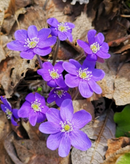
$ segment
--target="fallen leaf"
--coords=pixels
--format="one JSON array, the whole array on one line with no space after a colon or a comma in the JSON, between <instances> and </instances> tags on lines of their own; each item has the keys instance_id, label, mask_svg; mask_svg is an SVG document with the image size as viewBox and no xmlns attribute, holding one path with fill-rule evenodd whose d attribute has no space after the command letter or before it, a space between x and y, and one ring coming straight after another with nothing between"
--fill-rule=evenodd
<instances>
[{"instance_id":1,"label":"fallen leaf","mask_svg":"<svg viewBox=\"0 0 130 164\"><path fill-rule=\"evenodd\" d=\"M129 159L130 155L129 151L130 153L130 145L129 145L125 147L120 149L115 152L110 156L108 156L110 157L106 159L102 164L129 164ZM124 163L121 162L122 163L118 163L118 159L119 161L123 160L121 158L123 157L124 158L123 161ZM125 156L129 155L128 156L128 157Z\"/></svg>"},{"instance_id":2,"label":"fallen leaf","mask_svg":"<svg viewBox=\"0 0 130 164\"><path fill-rule=\"evenodd\" d=\"M110 157L109 156L113 155L116 151L128 145L130 145L130 138L126 137L118 137L120 138L108 139L108 149L105 155L106 159Z\"/></svg>"}]
</instances>

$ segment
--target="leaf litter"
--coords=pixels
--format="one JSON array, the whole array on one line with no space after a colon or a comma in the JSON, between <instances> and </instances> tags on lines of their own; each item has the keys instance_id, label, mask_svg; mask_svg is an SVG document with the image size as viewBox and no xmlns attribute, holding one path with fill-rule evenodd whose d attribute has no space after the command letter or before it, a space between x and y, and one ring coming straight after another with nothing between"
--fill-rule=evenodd
<instances>
[{"instance_id":1,"label":"leaf litter","mask_svg":"<svg viewBox=\"0 0 130 164\"><path fill-rule=\"evenodd\" d=\"M51 17L55 17L59 22L68 21L73 22L76 27L73 32L74 42L70 43L67 41L63 42L58 52L58 59L63 60L67 60L70 58L77 58L82 61L84 57L82 50L76 44L76 39L81 39L85 41L88 30L93 29L104 33L106 40L110 46L111 54L111 58L103 64L98 63L96 67L104 70L106 74L104 79L98 83L104 92L100 95L95 94L88 100L82 100L78 95L78 99L73 102L75 105L75 112L83 108L84 108L90 112L93 117L93 122L85 127L83 129L91 139L93 143L91 148L86 152L82 152L73 148L71 154L71 160L72 164L78 163L89 164L98 164L116 161L119 156L129 151L129 143L128 141L124 147L119 147L114 154L106 152L108 145L108 150L112 147L108 141L113 141L115 137L115 124L113 121L113 111L105 110L106 106L103 102L108 100L99 101L100 105L96 104L97 99L105 97L109 99L114 99L116 105L120 106L125 105L130 103L130 98L129 59L129 31L130 23L129 18L122 15L130 14L130 10L124 1L97 0L93 2L91 1L86 5L79 5L78 1L74 6L71 6L71 1L62 2L62 0L33 0L35 1L27 0L22 1L18 0L2 0L0 6L0 28L1 32L0 41L0 93L1 93L14 102L14 106L20 106L26 95L31 90L32 86L37 84L41 85L40 81L41 81L40 77L36 75L36 71L39 67L36 57L30 61L19 58L19 52L12 52L6 48L6 44L10 41L14 39L14 32L19 29L27 29L29 25L33 24L37 26L39 31L43 27L47 27L46 20ZM7 123L6 117L2 117L3 123L0 121L0 129L6 126L5 134L1 133L0 138L0 142L5 145L1 147L0 151L2 164L18 164L26 163L31 164L36 163L40 164L44 160L46 164L49 158L49 163L70 164L70 155L64 159L60 159L57 155L57 153L53 153L45 147L45 141L47 136L43 136L36 128L32 127L28 124L22 122L21 127L17 129L12 128L14 132L10 136L9 134L12 130L8 123L4 125L5 119ZM28 134L22 136L23 129ZM21 140L19 140L13 136L20 136ZM42 61L46 61L47 58L42 57ZM47 59L52 60L52 54ZM115 145L119 145L116 140ZM6 156L8 163L4 159ZM47 94L49 87L45 94ZM92 103L96 105L93 107ZM49 153L51 156L47 157ZM33 88L38 88L34 86ZM22 150L20 155L20 150Z\"/></svg>"}]
</instances>

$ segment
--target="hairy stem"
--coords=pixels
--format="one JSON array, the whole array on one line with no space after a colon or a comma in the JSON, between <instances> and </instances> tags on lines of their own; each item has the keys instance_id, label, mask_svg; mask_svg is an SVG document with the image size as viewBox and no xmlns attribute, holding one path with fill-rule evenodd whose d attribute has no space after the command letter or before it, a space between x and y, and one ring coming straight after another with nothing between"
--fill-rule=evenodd
<instances>
[{"instance_id":1,"label":"hairy stem","mask_svg":"<svg viewBox=\"0 0 130 164\"><path fill-rule=\"evenodd\" d=\"M60 41L58 37L57 39L56 48L54 55L53 53L53 61L52 65L55 65L56 59L57 59L58 51L60 45Z\"/></svg>"},{"instance_id":2,"label":"hairy stem","mask_svg":"<svg viewBox=\"0 0 130 164\"><path fill-rule=\"evenodd\" d=\"M41 68L42 68L42 60L41 60L39 55L36 55Z\"/></svg>"}]
</instances>

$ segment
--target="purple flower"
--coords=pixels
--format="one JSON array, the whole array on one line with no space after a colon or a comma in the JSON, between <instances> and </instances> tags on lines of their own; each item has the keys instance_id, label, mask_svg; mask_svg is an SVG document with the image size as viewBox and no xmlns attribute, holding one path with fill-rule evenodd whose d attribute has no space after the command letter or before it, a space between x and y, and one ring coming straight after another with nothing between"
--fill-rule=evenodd
<instances>
[{"instance_id":1,"label":"purple flower","mask_svg":"<svg viewBox=\"0 0 130 164\"><path fill-rule=\"evenodd\" d=\"M2 105L1 103L1 108L6 114L8 119L11 119L11 123L15 126L19 125L16 123L18 122L14 120L17 120L19 118L18 115L18 109L12 109L11 105L10 104L7 100L8 99L4 98L2 96L0 97L2 102L4 103Z\"/></svg>"},{"instance_id":2,"label":"purple flower","mask_svg":"<svg viewBox=\"0 0 130 164\"><path fill-rule=\"evenodd\" d=\"M22 118L28 118L31 125L34 126L35 126L36 122L37 123L43 122L46 118L45 114L48 109L48 108L45 104L45 100L43 96L42 96L38 93L30 93L26 96L25 100L26 100L23 104L21 108L20 108L18 112L18 116Z\"/></svg>"},{"instance_id":3,"label":"purple flower","mask_svg":"<svg viewBox=\"0 0 130 164\"><path fill-rule=\"evenodd\" d=\"M54 101L55 101L58 106L61 106L61 103L66 99L71 99L71 97L69 93L66 91L68 91L68 87L66 86L65 88L57 87L53 89L52 90L49 94L48 99L47 97L47 102L50 103Z\"/></svg>"},{"instance_id":4,"label":"purple flower","mask_svg":"<svg viewBox=\"0 0 130 164\"><path fill-rule=\"evenodd\" d=\"M102 33L98 33L96 36L96 30L89 30L87 36L87 42L85 42L81 40L77 40L78 45L88 54L87 57L90 60L99 60L97 61L103 62L103 59L106 59L110 57L110 54L108 53L109 47L107 43L105 42L104 41L104 35ZM101 60L102 58L102 61Z\"/></svg>"},{"instance_id":5,"label":"purple flower","mask_svg":"<svg viewBox=\"0 0 130 164\"><path fill-rule=\"evenodd\" d=\"M49 62L44 62L42 65L42 69L40 69L36 72L40 75L41 75L44 80L47 81L47 85L49 85L51 87L55 87L59 86L60 87L64 87L62 88L66 87L62 74L63 70L64 70L62 66L62 63L64 62L59 62L54 65L56 66L54 66Z\"/></svg>"},{"instance_id":6,"label":"purple flower","mask_svg":"<svg viewBox=\"0 0 130 164\"><path fill-rule=\"evenodd\" d=\"M84 110L79 111L73 114L74 110L72 105L72 101L69 99L67 99L63 101L61 105L60 111L54 108L51 108L47 111L46 116L48 120L48 122L43 123L39 126L39 130L43 133L50 134L50 135L47 140L47 147L52 150L56 150L58 147L58 150L59 156L64 157L66 157L69 153L71 146L71 145L78 149L85 151L89 148L91 147L91 142L88 137L85 133L79 130L80 129L85 126L88 122L90 122L92 118L90 114Z\"/></svg>"},{"instance_id":7,"label":"purple flower","mask_svg":"<svg viewBox=\"0 0 130 164\"><path fill-rule=\"evenodd\" d=\"M50 46L54 45L56 41L56 37L47 37L50 35L51 31L52 30L44 28L39 31L38 32L36 26L32 25L28 27L28 31L24 30L17 30L15 33L15 40L7 44L7 47L12 50L19 51L21 51L20 55L22 58L29 59L33 59L34 55L37 54L41 56L44 56L50 53L52 49L51 48Z\"/></svg>"},{"instance_id":8,"label":"purple flower","mask_svg":"<svg viewBox=\"0 0 130 164\"><path fill-rule=\"evenodd\" d=\"M66 85L70 87L71 88L77 87L78 86L80 92L83 97L88 98L92 96L93 92L98 93L96 94L101 94L102 92L101 87L95 82L101 80L104 76L105 75L104 71L99 69L95 69L95 65L96 61L92 61L84 60L83 65L80 65L76 60L70 59L69 62L65 62L63 63L63 67L69 74L68 73L65 77L65 81Z\"/></svg>"},{"instance_id":9,"label":"purple flower","mask_svg":"<svg viewBox=\"0 0 130 164\"><path fill-rule=\"evenodd\" d=\"M63 23L59 23L57 19L55 18L49 18L47 21L47 22L51 27L50 26L52 36L58 36L59 40L63 41L67 39L67 37L70 42L71 42L73 41L72 34L71 35L72 31L72 30L75 26L74 24L69 22Z\"/></svg>"}]
</instances>

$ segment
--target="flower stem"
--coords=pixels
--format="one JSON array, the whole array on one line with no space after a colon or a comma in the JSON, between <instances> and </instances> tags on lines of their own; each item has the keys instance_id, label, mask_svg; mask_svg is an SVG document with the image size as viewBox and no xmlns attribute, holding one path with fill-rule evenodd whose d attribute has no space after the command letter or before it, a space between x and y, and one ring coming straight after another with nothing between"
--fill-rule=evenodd
<instances>
[{"instance_id":1,"label":"flower stem","mask_svg":"<svg viewBox=\"0 0 130 164\"><path fill-rule=\"evenodd\" d=\"M42 68L42 60L41 60L39 55L36 55L41 68Z\"/></svg>"},{"instance_id":2,"label":"flower stem","mask_svg":"<svg viewBox=\"0 0 130 164\"><path fill-rule=\"evenodd\" d=\"M55 52L53 56L53 61L52 65L55 65L56 59L57 59L58 51L60 45L60 41L58 37L57 40L56 48Z\"/></svg>"}]
</instances>

